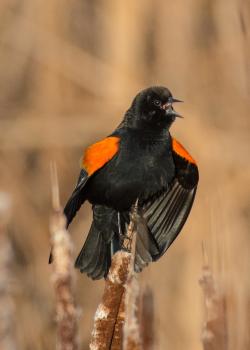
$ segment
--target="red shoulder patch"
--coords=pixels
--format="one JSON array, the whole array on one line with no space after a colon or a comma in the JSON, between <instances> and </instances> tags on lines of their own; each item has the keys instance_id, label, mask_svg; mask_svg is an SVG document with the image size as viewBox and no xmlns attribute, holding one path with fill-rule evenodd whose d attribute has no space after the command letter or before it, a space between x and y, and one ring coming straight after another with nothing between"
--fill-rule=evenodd
<instances>
[{"instance_id":1,"label":"red shoulder patch","mask_svg":"<svg viewBox=\"0 0 250 350\"><path fill-rule=\"evenodd\" d=\"M111 136L88 147L85 151L82 162L82 166L87 172L89 176L96 172L99 169L109 161L117 152L119 148L119 144L120 138Z\"/></svg>"},{"instance_id":2,"label":"red shoulder patch","mask_svg":"<svg viewBox=\"0 0 250 350\"><path fill-rule=\"evenodd\" d=\"M191 163L196 164L196 162L192 157L182 145L182 144L177 141L176 139L172 138L172 147L175 153L186 160Z\"/></svg>"}]
</instances>

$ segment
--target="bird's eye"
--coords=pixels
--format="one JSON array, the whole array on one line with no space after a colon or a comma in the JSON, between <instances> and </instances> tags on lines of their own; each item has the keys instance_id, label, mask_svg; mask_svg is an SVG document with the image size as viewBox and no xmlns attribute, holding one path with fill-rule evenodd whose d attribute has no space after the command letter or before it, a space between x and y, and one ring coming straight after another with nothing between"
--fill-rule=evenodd
<instances>
[{"instance_id":1,"label":"bird's eye","mask_svg":"<svg viewBox=\"0 0 250 350\"><path fill-rule=\"evenodd\" d=\"M161 101L157 99L156 98L153 102L155 106L160 106L161 102Z\"/></svg>"}]
</instances>

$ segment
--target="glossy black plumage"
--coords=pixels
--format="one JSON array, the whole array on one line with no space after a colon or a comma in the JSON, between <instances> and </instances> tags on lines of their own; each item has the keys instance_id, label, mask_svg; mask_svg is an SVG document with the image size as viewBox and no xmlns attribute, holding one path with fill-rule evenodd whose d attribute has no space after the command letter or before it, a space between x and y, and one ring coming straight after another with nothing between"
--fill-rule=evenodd
<instances>
[{"instance_id":1,"label":"glossy black plumage","mask_svg":"<svg viewBox=\"0 0 250 350\"><path fill-rule=\"evenodd\" d=\"M77 185L64 210L69 225L82 204L86 199L93 204L93 221L86 241L74 265L94 279L102 278L107 274L110 264L112 254L120 248L122 239L129 221L129 212L135 201L139 198L138 227L138 232L135 263L135 267L138 272L150 262L158 259L167 250L182 228L190 212L195 195L198 181L198 169L196 164L188 153L183 149L181 145L175 144L169 132L169 128L178 114L172 109L173 98L168 89L161 87L155 87L144 90L137 95L119 127L109 136L118 138L119 144L114 155L101 168L90 174L86 169L82 169ZM100 147L100 153L105 151Z\"/></svg>"}]
</instances>

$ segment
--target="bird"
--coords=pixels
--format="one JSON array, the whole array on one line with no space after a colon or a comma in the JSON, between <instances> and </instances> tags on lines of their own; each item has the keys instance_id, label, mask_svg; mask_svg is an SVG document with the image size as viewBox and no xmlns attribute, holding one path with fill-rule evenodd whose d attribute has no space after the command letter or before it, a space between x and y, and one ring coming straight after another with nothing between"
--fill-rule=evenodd
<instances>
[{"instance_id":1,"label":"bird","mask_svg":"<svg viewBox=\"0 0 250 350\"><path fill-rule=\"evenodd\" d=\"M111 134L86 148L82 157L80 174L76 185L64 209L68 227L78 211L85 201L91 202L93 213L93 220L85 242L75 262L75 267L94 280L107 277L113 254L122 249L122 245L130 219L130 213L136 202L139 221L137 228L134 268L137 273L150 263L158 260L167 250L181 231L191 210L196 193L199 177L199 173L197 163L184 147L170 133L170 127L177 118L182 117L173 109L173 104L181 101L173 97L168 88L161 86L153 86L140 91L133 100L131 105L124 115L122 122ZM49 260L52 261L52 253Z\"/></svg>"}]
</instances>

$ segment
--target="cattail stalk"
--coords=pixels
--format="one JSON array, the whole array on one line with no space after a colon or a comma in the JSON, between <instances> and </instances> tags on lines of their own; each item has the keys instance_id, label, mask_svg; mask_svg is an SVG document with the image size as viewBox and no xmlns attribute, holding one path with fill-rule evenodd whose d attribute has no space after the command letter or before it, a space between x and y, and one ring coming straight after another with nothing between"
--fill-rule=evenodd
<instances>
[{"instance_id":1,"label":"cattail stalk","mask_svg":"<svg viewBox=\"0 0 250 350\"><path fill-rule=\"evenodd\" d=\"M12 299L13 287L13 281L11 267L11 263L13 259L13 252L11 244L6 232L6 227L8 223L10 214L10 205L11 205L9 196L5 193L0 193L0 308L1 312L0 323L0 350L13 350L17 349L15 341L14 327L15 323L14 321L15 317L15 309L14 304Z\"/></svg>"},{"instance_id":2,"label":"cattail stalk","mask_svg":"<svg viewBox=\"0 0 250 350\"><path fill-rule=\"evenodd\" d=\"M202 288L204 294L205 304L205 309L206 313L205 322L202 330L201 339L203 346L203 350L227 350L228 348L227 322L226 303L225 295L219 291L215 281L211 270L208 264L204 258L204 264L202 270L202 275L199 281Z\"/></svg>"},{"instance_id":3,"label":"cattail stalk","mask_svg":"<svg viewBox=\"0 0 250 350\"><path fill-rule=\"evenodd\" d=\"M154 338L154 303L152 290L148 287L141 293L139 309L140 308L139 316L140 326L140 327L142 342L142 349L145 350L153 350L154 346L155 339Z\"/></svg>"},{"instance_id":4,"label":"cattail stalk","mask_svg":"<svg viewBox=\"0 0 250 350\"><path fill-rule=\"evenodd\" d=\"M124 293L124 286L127 279L128 269L130 261L130 253L124 251L120 251L113 255L111 266L105 283L105 287L102 300L97 309L94 320L94 327L92 332L92 336L90 344L90 350L98 350L121 349L121 332L120 330L124 321L123 310L123 303L122 301Z\"/></svg>"},{"instance_id":5,"label":"cattail stalk","mask_svg":"<svg viewBox=\"0 0 250 350\"><path fill-rule=\"evenodd\" d=\"M55 166L52 169L52 195L53 213L51 219L51 224L50 228L51 232L51 238L53 250L53 272L52 279L54 287L56 300L57 339L56 349L61 350L77 350L78 347L76 339L77 329L77 310L74 302L73 293L73 273L72 250L72 246L69 234L65 227L66 227L66 220L64 215L60 206L58 184Z\"/></svg>"},{"instance_id":6,"label":"cattail stalk","mask_svg":"<svg viewBox=\"0 0 250 350\"><path fill-rule=\"evenodd\" d=\"M139 349L139 347L130 347L130 340L134 340L134 334L137 334L136 328L138 324L133 318L138 316L134 312L136 309L135 303L137 302L139 293L139 287L135 278L134 271L135 237L136 228L135 217L135 212L138 210L136 205L131 216L131 219L123 245L123 250L117 252L112 258L111 266L105 283L105 287L102 300L97 309L94 320L94 324L90 346L90 350L104 350ZM128 322L133 322L133 327L129 327Z\"/></svg>"},{"instance_id":7,"label":"cattail stalk","mask_svg":"<svg viewBox=\"0 0 250 350\"><path fill-rule=\"evenodd\" d=\"M137 201L131 215L131 221L127 232L127 236L131 243L131 256L129 268L127 281L125 287L125 320L123 332L123 350L141 350L141 342L139 322L138 314L139 296L139 285L137 277L134 270L135 257L136 245L136 221L138 206L138 201Z\"/></svg>"}]
</instances>

